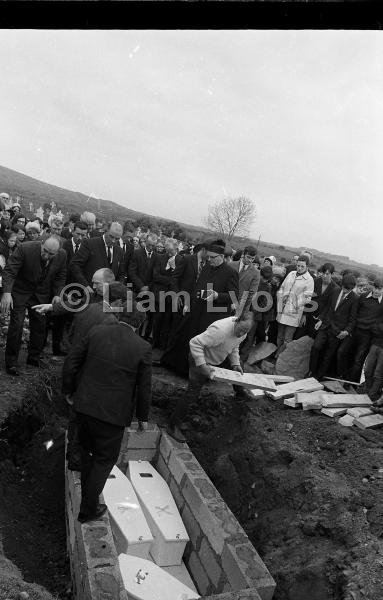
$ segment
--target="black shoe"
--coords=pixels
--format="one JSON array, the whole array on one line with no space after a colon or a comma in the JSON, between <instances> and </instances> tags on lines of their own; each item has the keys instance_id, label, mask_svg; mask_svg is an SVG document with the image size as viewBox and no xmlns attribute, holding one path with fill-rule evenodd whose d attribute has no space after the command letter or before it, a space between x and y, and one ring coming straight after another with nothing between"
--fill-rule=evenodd
<instances>
[{"instance_id":1,"label":"black shoe","mask_svg":"<svg viewBox=\"0 0 383 600\"><path fill-rule=\"evenodd\" d=\"M27 358L26 364L32 366L39 368L48 368L48 367L47 363L46 363L40 359Z\"/></svg>"},{"instance_id":2,"label":"black shoe","mask_svg":"<svg viewBox=\"0 0 383 600\"><path fill-rule=\"evenodd\" d=\"M6 367L6 372L9 374L13 376L20 376L20 372L18 370L16 366L12 366L10 367Z\"/></svg>"},{"instance_id":3,"label":"black shoe","mask_svg":"<svg viewBox=\"0 0 383 600\"><path fill-rule=\"evenodd\" d=\"M172 438L181 443L186 443L186 439L179 427L175 425L176 426L169 426L166 430L167 434L171 436Z\"/></svg>"},{"instance_id":4,"label":"black shoe","mask_svg":"<svg viewBox=\"0 0 383 600\"><path fill-rule=\"evenodd\" d=\"M98 520L99 519L104 515L107 510L107 505L103 504L98 504L97 507L96 512L93 514L87 515L83 513L80 512L78 515L78 521L81 523Z\"/></svg>"}]
</instances>

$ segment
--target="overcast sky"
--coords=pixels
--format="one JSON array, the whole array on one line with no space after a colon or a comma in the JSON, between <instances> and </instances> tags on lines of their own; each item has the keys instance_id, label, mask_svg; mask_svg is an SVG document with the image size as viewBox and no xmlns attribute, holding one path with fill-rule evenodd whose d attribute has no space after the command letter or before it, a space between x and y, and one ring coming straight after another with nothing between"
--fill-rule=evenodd
<instances>
[{"instance_id":1,"label":"overcast sky","mask_svg":"<svg viewBox=\"0 0 383 600\"><path fill-rule=\"evenodd\" d=\"M147 31L59 32L3 30L0 39L0 71L2 75L0 164L53 184L114 201L137 210L198 225L207 212L207 206L227 195L246 195L257 203L257 216L251 235L282 244L311 247L348 256L354 259L383 265L382 202L383 190L383 37L380 31Z\"/></svg>"}]
</instances>

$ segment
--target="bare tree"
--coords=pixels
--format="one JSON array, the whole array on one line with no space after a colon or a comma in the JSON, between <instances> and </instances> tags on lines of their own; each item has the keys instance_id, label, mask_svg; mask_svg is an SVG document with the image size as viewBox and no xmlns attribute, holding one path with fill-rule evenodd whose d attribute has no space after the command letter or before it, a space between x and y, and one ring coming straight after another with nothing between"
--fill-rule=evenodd
<instances>
[{"instance_id":1,"label":"bare tree","mask_svg":"<svg viewBox=\"0 0 383 600\"><path fill-rule=\"evenodd\" d=\"M208 217L204 219L205 225L218 233L228 241L235 235L247 235L249 229L255 218L256 211L255 203L250 199L244 196L234 198L226 198L209 207Z\"/></svg>"}]
</instances>

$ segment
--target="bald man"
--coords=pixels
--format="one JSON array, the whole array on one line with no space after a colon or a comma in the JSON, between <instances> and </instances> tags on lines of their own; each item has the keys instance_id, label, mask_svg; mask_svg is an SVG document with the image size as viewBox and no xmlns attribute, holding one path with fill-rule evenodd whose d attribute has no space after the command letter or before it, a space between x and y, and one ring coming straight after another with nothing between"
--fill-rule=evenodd
<instances>
[{"instance_id":1,"label":"bald man","mask_svg":"<svg viewBox=\"0 0 383 600\"><path fill-rule=\"evenodd\" d=\"M8 262L3 272L3 294L0 305L1 311L5 314L10 313L10 319L5 354L6 371L11 375L18 376L18 357L21 345L24 319L26 310L28 310L30 333L27 361L28 365L41 367L40 357L45 341L45 331L46 323L45 316L33 310L32 306L37 304L50 302L53 298L59 298L66 281L66 252L60 248L60 243L57 237L50 237L42 242L36 241L26 242L20 245L9 258Z\"/></svg>"},{"instance_id":2,"label":"bald man","mask_svg":"<svg viewBox=\"0 0 383 600\"><path fill-rule=\"evenodd\" d=\"M122 235L122 226L116 222L112 222L107 231L102 236L84 240L69 266L71 281L82 285L92 293L92 279L93 275L98 269L105 268L111 269L117 281L125 281L126 277L123 251L120 246L119 241Z\"/></svg>"}]
</instances>

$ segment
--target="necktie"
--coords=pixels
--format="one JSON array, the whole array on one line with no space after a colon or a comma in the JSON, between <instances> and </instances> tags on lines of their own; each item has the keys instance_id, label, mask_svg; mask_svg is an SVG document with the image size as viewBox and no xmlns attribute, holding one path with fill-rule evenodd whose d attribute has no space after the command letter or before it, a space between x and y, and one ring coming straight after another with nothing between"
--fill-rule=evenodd
<instances>
[{"instance_id":1,"label":"necktie","mask_svg":"<svg viewBox=\"0 0 383 600\"><path fill-rule=\"evenodd\" d=\"M198 270L197 279L198 279L201 273L204 266L203 260L202 262L201 260L198 266Z\"/></svg>"},{"instance_id":2,"label":"necktie","mask_svg":"<svg viewBox=\"0 0 383 600\"><path fill-rule=\"evenodd\" d=\"M77 241L75 244L75 253L77 253L79 249L80 245L79 241L78 243Z\"/></svg>"},{"instance_id":3,"label":"necktie","mask_svg":"<svg viewBox=\"0 0 383 600\"><path fill-rule=\"evenodd\" d=\"M343 290L338 298L337 304L335 310L337 310L344 297L344 293Z\"/></svg>"},{"instance_id":4,"label":"necktie","mask_svg":"<svg viewBox=\"0 0 383 600\"><path fill-rule=\"evenodd\" d=\"M112 263L112 255L111 248L112 247L108 246L107 251L107 259L109 264L111 265Z\"/></svg>"}]
</instances>

